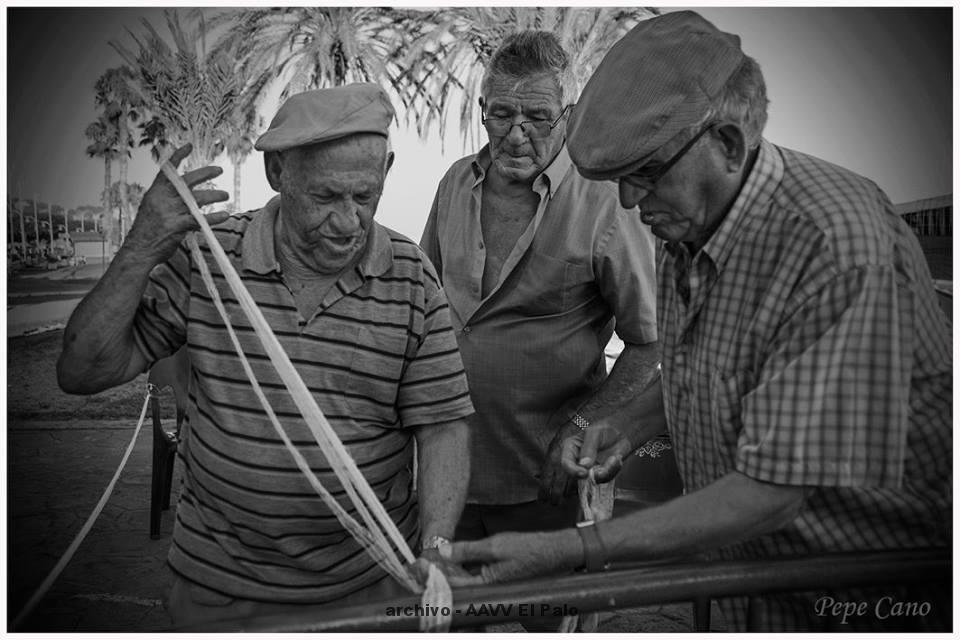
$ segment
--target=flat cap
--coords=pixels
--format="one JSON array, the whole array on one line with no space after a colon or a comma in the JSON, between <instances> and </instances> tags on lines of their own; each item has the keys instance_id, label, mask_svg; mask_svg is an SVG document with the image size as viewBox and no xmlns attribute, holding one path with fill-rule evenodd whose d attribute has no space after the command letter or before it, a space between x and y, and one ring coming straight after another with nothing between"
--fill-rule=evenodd
<instances>
[{"instance_id":1,"label":"flat cap","mask_svg":"<svg viewBox=\"0 0 960 640\"><path fill-rule=\"evenodd\" d=\"M331 140L359 133L371 133L387 136L390 123L394 115L394 110L385 92L379 85L371 83L357 83L338 87L308 91L291 96L280 108L270 124L268 130L259 137L255 144L256 149L262 151L278 151Z\"/></svg>"},{"instance_id":2,"label":"flat cap","mask_svg":"<svg viewBox=\"0 0 960 640\"><path fill-rule=\"evenodd\" d=\"M582 175L592 179L608 179L625 175L645 163L649 156L685 128L698 123L727 81L744 59L738 36L719 31L713 24L690 10L667 14L641 22L611 48L587 83L567 125L568 153Z\"/></svg>"}]
</instances>

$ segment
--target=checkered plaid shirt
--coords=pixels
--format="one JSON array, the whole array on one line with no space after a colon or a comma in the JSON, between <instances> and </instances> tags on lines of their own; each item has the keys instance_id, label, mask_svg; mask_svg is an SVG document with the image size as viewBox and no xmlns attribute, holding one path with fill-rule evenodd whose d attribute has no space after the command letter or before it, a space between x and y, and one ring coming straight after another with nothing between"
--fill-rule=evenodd
<instances>
[{"instance_id":1,"label":"checkered plaid shirt","mask_svg":"<svg viewBox=\"0 0 960 640\"><path fill-rule=\"evenodd\" d=\"M680 471L689 493L735 470L760 481L814 488L799 517L784 529L717 552L721 558L752 558L949 544L951 461L952 356L949 322L938 307L931 276L917 241L877 185L838 166L763 141L757 162L728 215L702 250L692 257L683 244L663 245L659 255L659 328L664 350L663 376L665 407ZM731 627L743 630L749 617L758 627L785 630L829 627L830 623L815 616L811 598L798 596L724 601L723 607Z\"/></svg>"}]
</instances>

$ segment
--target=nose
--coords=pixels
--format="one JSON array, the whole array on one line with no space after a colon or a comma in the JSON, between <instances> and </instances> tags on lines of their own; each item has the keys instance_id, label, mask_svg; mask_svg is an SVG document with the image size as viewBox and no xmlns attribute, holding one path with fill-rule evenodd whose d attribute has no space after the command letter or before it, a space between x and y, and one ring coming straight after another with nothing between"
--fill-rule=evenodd
<instances>
[{"instance_id":1,"label":"nose","mask_svg":"<svg viewBox=\"0 0 960 640\"><path fill-rule=\"evenodd\" d=\"M510 128L505 136L512 144L519 145L526 141L527 135L521 122L520 121L511 124Z\"/></svg>"},{"instance_id":2,"label":"nose","mask_svg":"<svg viewBox=\"0 0 960 640\"><path fill-rule=\"evenodd\" d=\"M327 221L331 230L337 234L342 235L349 235L354 233L360 227L360 218L358 214L358 205L352 201L339 203L338 206L333 207Z\"/></svg>"},{"instance_id":3,"label":"nose","mask_svg":"<svg viewBox=\"0 0 960 640\"><path fill-rule=\"evenodd\" d=\"M619 198L621 206L626 209L630 209L639 206L640 202L650 193L650 190L644 188L633 184L629 184L622 180L618 182Z\"/></svg>"}]
</instances>

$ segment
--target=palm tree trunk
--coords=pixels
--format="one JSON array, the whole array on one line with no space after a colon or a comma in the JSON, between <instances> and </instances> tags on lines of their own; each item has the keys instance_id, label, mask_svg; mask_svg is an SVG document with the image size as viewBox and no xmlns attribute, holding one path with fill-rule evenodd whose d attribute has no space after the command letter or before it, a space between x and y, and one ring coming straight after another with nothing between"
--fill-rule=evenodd
<instances>
[{"instance_id":1,"label":"palm tree trunk","mask_svg":"<svg viewBox=\"0 0 960 640\"><path fill-rule=\"evenodd\" d=\"M119 145L120 149L119 158L119 197L121 228L121 232L118 243L122 244L124 238L123 237L128 231L130 227L130 219L128 203L127 184L127 154L129 143L129 136L127 112L129 107L126 103L121 103L121 109L118 121L119 131Z\"/></svg>"},{"instance_id":2,"label":"palm tree trunk","mask_svg":"<svg viewBox=\"0 0 960 640\"><path fill-rule=\"evenodd\" d=\"M241 211L240 199L241 183L241 170L243 162L243 158L233 161L234 172L233 177L233 189L234 193L232 210L236 213Z\"/></svg>"},{"instance_id":3,"label":"palm tree trunk","mask_svg":"<svg viewBox=\"0 0 960 640\"><path fill-rule=\"evenodd\" d=\"M114 241L113 234L113 223L110 198L112 179L111 170L112 170L110 158L108 154L105 158L105 185L103 195L104 212L102 217L101 230L104 236L107 240L108 245L111 249Z\"/></svg>"}]
</instances>

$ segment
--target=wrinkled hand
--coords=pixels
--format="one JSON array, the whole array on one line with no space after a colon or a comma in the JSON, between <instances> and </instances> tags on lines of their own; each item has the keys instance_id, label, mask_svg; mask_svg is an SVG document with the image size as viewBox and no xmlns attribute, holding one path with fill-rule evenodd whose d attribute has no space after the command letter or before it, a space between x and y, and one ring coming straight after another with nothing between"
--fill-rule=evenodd
<instances>
[{"instance_id":1,"label":"wrinkled hand","mask_svg":"<svg viewBox=\"0 0 960 640\"><path fill-rule=\"evenodd\" d=\"M461 564L471 562L483 564L480 575L450 577L450 585L456 587L509 581L552 573L570 568L576 564L567 560L567 554L570 550L562 543L565 535L578 537L573 529L565 531L522 533L501 533L485 539L474 541L455 542L439 552L452 562ZM577 538L573 543L580 544Z\"/></svg>"},{"instance_id":2,"label":"wrinkled hand","mask_svg":"<svg viewBox=\"0 0 960 640\"><path fill-rule=\"evenodd\" d=\"M563 443L569 438L580 432L579 426L567 421L561 427L549 444L546 456L540 471L540 487L538 497L540 501L558 505L562 503L565 497L571 495L575 488L575 479L565 471L562 465L562 451Z\"/></svg>"},{"instance_id":3,"label":"wrinkled hand","mask_svg":"<svg viewBox=\"0 0 960 640\"><path fill-rule=\"evenodd\" d=\"M619 472L625 457L631 454L635 447L628 438L622 435L616 428L596 424L583 431L578 432L564 441L562 449L562 467L564 471L574 477L582 479L587 477L590 469L596 465L595 478L598 483L610 482Z\"/></svg>"},{"instance_id":4,"label":"wrinkled hand","mask_svg":"<svg viewBox=\"0 0 960 640\"><path fill-rule=\"evenodd\" d=\"M472 578L471 574L464 569L458 564L442 556L437 549L425 549L410 567L410 571L414 578L421 584L426 584L429 573L429 565L434 564L447 578L451 585L454 585L454 579L463 579Z\"/></svg>"},{"instance_id":5,"label":"wrinkled hand","mask_svg":"<svg viewBox=\"0 0 960 640\"><path fill-rule=\"evenodd\" d=\"M200 227L174 187L161 171L143 197L134 223L124 244L129 249L137 252L154 264L162 263L171 256L189 231L196 230ZM219 176L223 172L220 167L208 166L185 173L182 177L187 186L192 187ZM210 189L191 190L199 207L227 200L229 196L225 191ZM177 149L170 158L171 165L176 168L191 152L192 146L188 144ZM212 226L230 217L225 211L208 214L207 220Z\"/></svg>"}]
</instances>

